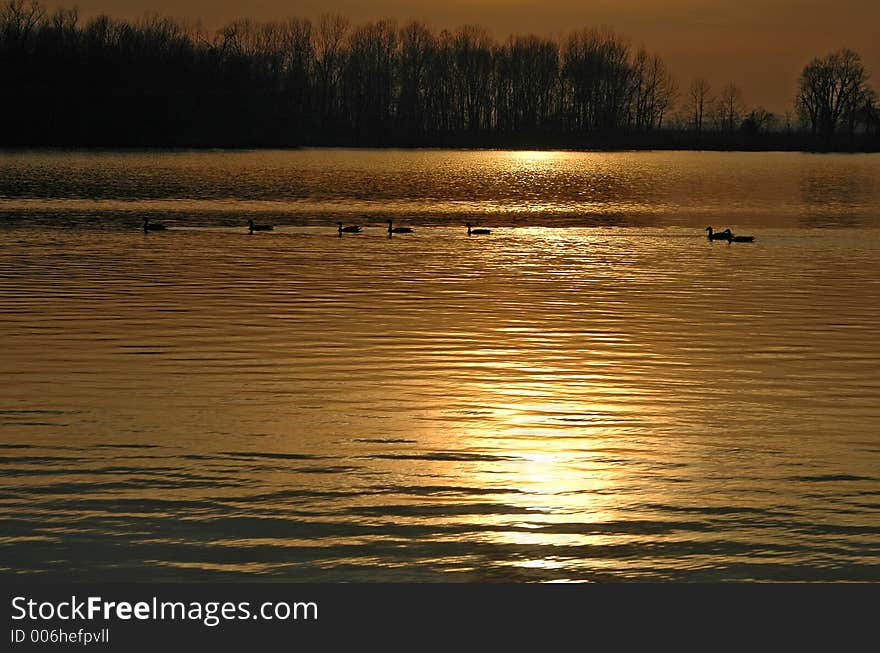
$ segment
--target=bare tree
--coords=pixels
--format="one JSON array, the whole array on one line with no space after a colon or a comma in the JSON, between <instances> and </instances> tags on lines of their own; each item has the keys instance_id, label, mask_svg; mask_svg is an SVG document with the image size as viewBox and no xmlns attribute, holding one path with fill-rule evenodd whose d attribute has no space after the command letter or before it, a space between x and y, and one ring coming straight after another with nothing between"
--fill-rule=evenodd
<instances>
[{"instance_id":1,"label":"bare tree","mask_svg":"<svg viewBox=\"0 0 880 653\"><path fill-rule=\"evenodd\" d=\"M469 25L461 28L455 33L452 43L455 88L461 126L472 131L478 131L489 126L490 102L492 97L490 84L491 79L493 42L487 30L481 26Z\"/></svg>"},{"instance_id":2,"label":"bare tree","mask_svg":"<svg viewBox=\"0 0 880 653\"><path fill-rule=\"evenodd\" d=\"M876 91L872 88L867 88L864 94L862 103L860 107L856 109L855 116L864 125L865 133L869 135L877 135L880 131L880 106L878 106L878 97Z\"/></svg>"},{"instance_id":3,"label":"bare tree","mask_svg":"<svg viewBox=\"0 0 880 653\"><path fill-rule=\"evenodd\" d=\"M392 20L382 20L358 26L351 34L349 51L344 74L344 86L346 113L351 125L360 138L380 138L385 136L393 115L393 99L395 95L395 60L397 48L397 26Z\"/></svg>"},{"instance_id":4,"label":"bare tree","mask_svg":"<svg viewBox=\"0 0 880 653\"><path fill-rule=\"evenodd\" d=\"M776 115L768 111L762 107L756 107L743 119L741 125L744 132L753 136L765 132L777 130L778 125L778 119Z\"/></svg>"},{"instance_id":5,"label":"bare tree","mask_svg":"<svg viewBox=\"0 0 880 653\"><path fill-rule=\"evenodd\" d=\"M548 122L558 79L558 54L553 42L534 36L518 36L509 38L506 44L495 51L496 122L502 131L531 131Z\"/></svg>"},{"instance_id":6,"label":"bare tree","mask_svg":"<svg viewBox=\"0 0 880 653\"><path fill-rule=\"evenodd\" d=\"M340 84L345 60L345 37L349 29L349 21L346 16L325 14L319 18L318 27L314 37L315 66L318 80L319 107L322 127L326 127L328 122L337 117L340 110L341 94Z\"/></svg>"},{"instance_id":7,"label":"bare tree","mask_svg":"<svg viewBox=\"0 0 880 653\"><path fill-rule=\"evenodd\" d=\"M399 127L409 137L418 135L427 128L427 122L429 90L429 76L431 60L436 57L437 41L433 33L422 23L413 21L404 26L400 31L398 41L397 63L400 87L398 101L397 118Z\"/></svg>"},{"instance_id":8,"label":"bare tree","mask_svg":"<svg viewBox=\"0 0 880 653\"><path fill-rule=\"evenodd\" d=\"M809 125L814 136L819 136L827 141L831 139L844 120L850 127L855 123L850 117L862 103L868 91L866 83L868 76L858 54L848 49L840 49L823 58L815 58L803 69L799 81L796 105L803 122Z\"/></svg>"},{"instance_id":9,"label":"bare tree","mask_svg":"<svg viewBox=\"0 0 880 653\"><path fill-rule=\"evenodd\" d=\"M633 96L632 105L634 126L638 129L648 131L660 127L668 109L673 102L677 92L675 81L663 62L657 55L651 56L642 48L638 52L633 62Z\"/></svg>"},{"instance_id":10,"label":"bare tree","mask_svg":"<svg viewBox=\"0 0 880 653\"><path fill-rule=\"evenodd\" d=\"M693 128L699 133L702 133L704 117L712 101L710 93L711 87L708 81L703 78L698 78L693 81L689 90L689 97Z\"/></svg>"},{"instance_id":11,"label":"bare tree","mask_svg":"<svg viewBox=\"0 0 880 653\"><path fill-rule=\"evenodd\" d=\"M35 0L28 2L21 0L11 0L4 6L0 7L0 37L8 49L10 46L25 49L32 45L32 36L46 20L45 9Z\"/></svg>"},{"instance_id":12,"label":"bare tree","mask_svg":"<svg viewBox=\"0 0 880 653\"><path fill-rule=\"evenodd\" d=\"M730 81L722 90L719 97L719 101L721 117L721 129L731 132L735 130L739 125L744 105L740 88Z\"/></svg>"},{"instance_id":13,"label":"bare tree","mask_svg":"<svg viewBox=\"0 0 880 653\"><path fill-rule=\"evenodd\" d=\"M291 18L284 27L283 36L283 49L285 53L285 71L283 83L283 94L286 100L286 110L289 110L297 130L302 130L312 107L311 99L313 89L312 80L315 56L312 35L312 23L306 19Z\"/></svg>"},{"instance_id":14,"label":"bare tree","mask_svg":"<svg viewBox=\"0 0 880 653\"><path fill-rule=\"evenodd\" d=\"M627 41L613 32L593 30L574 32L568 37L563 46L561 56L563 107L567 123L574 131L595 131L612 132L624 127L632 115L633 81L635 74L630 58L630 47Z\"/></svg>"}]
</instances>

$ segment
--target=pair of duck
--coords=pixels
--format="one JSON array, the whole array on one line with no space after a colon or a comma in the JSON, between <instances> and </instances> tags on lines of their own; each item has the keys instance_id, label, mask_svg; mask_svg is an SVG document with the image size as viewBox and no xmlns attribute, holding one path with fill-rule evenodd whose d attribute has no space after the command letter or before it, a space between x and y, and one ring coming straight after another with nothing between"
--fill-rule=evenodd
<instances>
[{"instance_id":1,"label":"pair of duck","mask_svg":"<svg viewBox=\"0 0 880 653\"><path fill-rule=\"evenodd\" d=\"M360 233L361 227L357 225L343 226L343 222L337 222L338 234L340 237L345 233ZM387 231L390 238L395 233L412 233L413 229L409 227L393 227L393 222L390 220L387 221L388 226Z\"/></svg>"},{"instance_id":2,"label":"pair of duck","mask_svg":"<svg viewBox=\"0 0 880 653\"><path fill-rule=\"evenodd\" d=\"M146 216L143 221L143 229L145 233L153 231L162 231L167 230L167 226L162 223L151 223ZM248 222L249 231L252 235L256 231L273 231L273 225L255 224L251 218Z\"/></svg>"},{"instance_id":3,"label":"pair of duck","mask_svg":"<svg viewBox=\"0 0 880 653\"><path fill-rule=\"evenodd\" d=\"M734 242L754 242L754 236L735 236L728 227L726 230L719 232L715 232L711 226L706 227L708 241L725 240L729 243Z\"/></svg>"}]
</instances>

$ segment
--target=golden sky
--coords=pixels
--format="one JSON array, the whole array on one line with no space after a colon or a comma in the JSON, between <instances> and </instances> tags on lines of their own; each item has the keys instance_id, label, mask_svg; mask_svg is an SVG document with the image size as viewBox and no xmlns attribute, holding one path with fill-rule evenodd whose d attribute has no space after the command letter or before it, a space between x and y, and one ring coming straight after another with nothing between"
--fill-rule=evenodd
<instances>
[{"instance_id":1,"label":"golden sky","mask_svg":"<svg viewBox=\"0 0 880 653\"><path fill-rule=\"evenodd\" d=\"M682 89L696 76L706 76L717 90L731 80L742 88L747 105L762 105L780 113L790 108L798 73L811 57L846 45L860 53L872 77L872 86L880 88L880 0L431 0L254 0L245 4L237 0L48 0L47 6L77 6L84 17L103 12L119 17L136 18L150 12L190 19L201 18L210 29L234 18L247 17L263 20L278 19L294 16L316 17L324 12L342 12L357 21L382 17L423 20L436 27L453 27L470 22L485 25L499 38L511 33L559 34L585 26L608 26L640 45L660 54L672 69Z\"/></svg>"}]
</instances>

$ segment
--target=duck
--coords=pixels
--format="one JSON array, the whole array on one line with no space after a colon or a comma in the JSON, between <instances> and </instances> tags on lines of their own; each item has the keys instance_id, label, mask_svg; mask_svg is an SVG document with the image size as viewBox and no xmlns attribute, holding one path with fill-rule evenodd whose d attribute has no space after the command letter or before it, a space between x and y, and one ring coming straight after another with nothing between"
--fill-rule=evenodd
<instances>
[{"instance_id":1,"label":"duck","mask_svg":"<svg viewBox=\"0 0 880 653\"><path fill-rule=\"evenodd\" d=\"M337 222L339 236L342 236L343 233L359 233L361 230L360 226L352 225L344 227L342 222Z\"/></svg>"},{"instance_id":2,"label":"duck","mask_svg":"<svg viewBox=\"0 0 880 653\"><path fill-rule=\"evenodd\" d=\"M273 231L273 225L261 224L255 224L253 220L249 219L248 221L249 231L251 234L255 231Z\"/></svg>"},{"instance_id":3,"label":"duck","mask_svg":"<svg viewBox=\"0 0 880 653\"><path fill-rule=\"evenodd\" d=\"M409 227L392 227L392 220L387 220L388 227L388 231L389 237L393 233L413 233L413 229Z\"/></svg>"},{"instance_id":4,"label":"duck","mask_svg":"<svg viewBox=\"0 0 880 653\"><path fill-rule=\"evenodd\" d=\"M736 236L732 234L729 234L727 239L728 243L737 242L754 242L755 238L754 236Z\"/></svg>"},{"instance_id":5,"label":"duck","mask_svg":"<svg viewBox=\"0 0 880 653\"><path fill-rule=\"evenodd\" d=\"M143 222L143 229L144 233L148 233L150 231L161 231L167 229L166 225L162 223L150 223L148 217L144 217Z\"/></svg>"},{"instance_id":6,"label":"duck","mask_svg":"<svg viewBox=\"0 0 880 653\"><path fill-rule=\"evenodd\" d=\"M729 228L721 232L714 232L712 226L707 226L706 230L708 233L707 237L709 241L720 240L726 240L732 235Z\"/></svg>"},{"instance_id":7,"label":"duck","mask_svg":"<svg viewBox=\"0 0 880 653\"><path fill-rule=\"evenodd\" d=\"M468 231L468 236L475 235L483 235L490 234L492 230L481 228L473 229L471 223L466 224Z\"/></svg>"}]
</instances>

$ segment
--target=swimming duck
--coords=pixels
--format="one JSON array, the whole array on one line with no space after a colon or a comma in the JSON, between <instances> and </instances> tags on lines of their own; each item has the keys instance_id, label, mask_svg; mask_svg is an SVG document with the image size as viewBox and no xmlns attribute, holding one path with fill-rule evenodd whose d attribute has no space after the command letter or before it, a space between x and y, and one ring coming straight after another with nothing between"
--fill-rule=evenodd
<instances>
[{"instance_id":1,"label":"swimming duck","mask_svg":"<svg viewBox=\"0 0 880 653\"><path fill-rule=\"evenodd\" d=\"M354 225L343 227L343 222L337 222L339 236L342 236L343 233L359 233L361 230L360 226Z\"/></svg>"},{"instance_id":2,"label":"swimming duck","mask_svg":"<svg viewBox=\"0 0 880 653\"><path fill-rule=\"evenodd\" d=\"M755 239L754 236L734 236L733 234L729 234L727 239L729 243L734 242L754 242Z\"/></svg>"},{"instance_id":3,"label":"swimming duck","mask_svg":"<svg viewBox=\"0 0 880 653\"><path fill-rule=\"evenodd\" d=\"M152 231L159 231L167 229L166 225L162 223L150 223L148 217L144 217L143 222L143 229L145 233Z\"/></svg>"},{"instance_id":4,"label":"swimming duck","mask_svg":"<svg viewBox=\"0 0 880 653\"><path fill-rule=\"evenodd\" d=\"M389 237L393 233L412 233L414 229L407 227L392 227L392 220L388 220L388 231Z\"/></svg>"},{"instance_id":5,"label":"swimming duck","mask_svg":"<svg viewBox=\"0 0 880 653\"><path fill-rule=\"evenodd\" d=\"M473 229L471 223L467 223L468 236L475 235L481 235L490 234L492 230L481 228Z\"/></svg>"},{"instance_id":6,"label":"swimming duck","mask_svg":"<svg viewBox=\"0 0 880 653\"><path fill-rule=\"evenodd\" d=\"M729 228L721 232L714 232L712 226L707 226L706 229L708 233L707 237L710 241L719 240L726 240L732 235Z\"/></svg>"},{"instance_id":7,"label":"swimming duck","mask_svg":"<svg viewBox=\"0 0 880 653\"><path fill-rule=\"evenodd\" d=\"M273 225L261 224L255 224L253 220L249 218L248 223L249 227L249 231L251 234L255 231L273 231Z\"/></svg>"}]
</instances>

